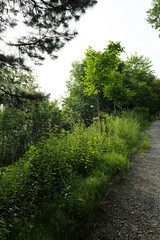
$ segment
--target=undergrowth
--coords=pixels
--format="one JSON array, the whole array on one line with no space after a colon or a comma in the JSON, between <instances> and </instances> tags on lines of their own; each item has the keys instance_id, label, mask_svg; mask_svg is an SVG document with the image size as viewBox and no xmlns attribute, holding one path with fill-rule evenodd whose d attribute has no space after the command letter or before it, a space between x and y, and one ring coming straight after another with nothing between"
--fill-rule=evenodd
<instances>
[{"instance_id":1,"label":"undergrowth","mask_svg":"<svg viewBox=\"0 0 160 240\"><path fill-rule=\"evenodd\" d=\"M0 240L12 240L16 239L31 240L75 240L85 237L85 227L89 220L93 209L100 201L104 193L106 193L114 176L118 172L123 172L125 168L130 167L129 158L132 153L137 151L139 144L140 132L143 127L142 122L142 116L135 113L127 113L123 113L121 117L113 117L106 115L106 121L99 123L95 123L87 128L81 123L75 125L71 132L62 131L58 137L51 134L48 138L44 138L36 145L31 147L23 159L11 166L1 169L0 176L0 209L1 213L0 220Z\"/></svg>"}]
</instances>

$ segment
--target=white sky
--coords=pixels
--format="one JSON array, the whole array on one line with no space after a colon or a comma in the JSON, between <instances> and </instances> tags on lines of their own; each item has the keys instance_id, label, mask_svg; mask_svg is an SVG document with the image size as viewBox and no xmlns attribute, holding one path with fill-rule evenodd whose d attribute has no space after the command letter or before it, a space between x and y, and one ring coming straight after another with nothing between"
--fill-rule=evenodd
<instances>
[{"instance_id":1,"label":"white sky","mask_svg":"<svg viewBox=\"0 0 160 240\"><path fill-rule=\"evenodd\" d=\"M74 28L78 29L78 36L67 44L58 54L59 58L56 60L52 60L48 57L45 61L42 66L35 67L35 75L37 75L38 83L41 88L41 90L51 94L51 101L65 95L66 87L66 80L69 80L69 72L71 69L71 63L76 60L80 60L84 58L84 51L90 46L97 51L103 51L103 50L109 42L109 40L116 42L116 41L120 41L126 52L123 56L124 59L132 54L136 52L140 55L144 55L145 57L149 57L153 64L153 69L159 77L160 75L159 57L160 55L160 39L158 36L158 32L151 28L150 24L145 20L147 17L146 11L151 7L151 0L98 0L98 4L94 6L94 8L90 9L81 17L80 21L74 24Z\"/></svg>"}]
</instances>

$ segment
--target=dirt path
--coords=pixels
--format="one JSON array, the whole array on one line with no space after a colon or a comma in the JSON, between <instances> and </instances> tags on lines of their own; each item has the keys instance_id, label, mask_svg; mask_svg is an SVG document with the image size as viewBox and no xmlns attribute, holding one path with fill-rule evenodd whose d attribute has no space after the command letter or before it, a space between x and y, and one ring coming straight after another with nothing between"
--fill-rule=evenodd
<instances>
[{"instance_id":1,"label":"dirt path","mask_svg":"<svg viewBox=\"0 0 160 240\"><path fill-rule=\"evenodd\" d=\"M89 236L86 240L160 240L160 121L156 121L148 132L151 136L150 142L151 148L148 150L146 155L138 154L135 155L133 161L133 165L129 173L120 182L118 181L113 184L112 190L108 197L104 201L97 209L95 209L93 220L91 226Z\"/></svg>"}]
</instances>

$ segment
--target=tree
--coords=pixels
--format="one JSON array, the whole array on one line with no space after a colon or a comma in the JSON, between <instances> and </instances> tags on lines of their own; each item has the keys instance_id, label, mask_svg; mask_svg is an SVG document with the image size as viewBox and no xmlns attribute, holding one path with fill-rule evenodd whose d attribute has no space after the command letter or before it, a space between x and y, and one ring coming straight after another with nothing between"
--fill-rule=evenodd
<instances>
[{"instance_id":1,"label":"tree","mask_svg":"<svg viewBox=\"0 0 160 240\"><path fill-rule=\"evenodd\" d=\"M89 95L84 94L85 87L84 85L83 78L85 75L84 68L86 65L85 59L81 61L83 62L76 61L72 63L72 69L70 72L70 79L66 84L68 89L67 94L67 95L63 100L63 108L62 110L65 117L70 123L71 124L83 119L86 124L89 125L92 121L95 116L96 110L96 106L95 104L96 100L95 95L87 96Z\"/></svg>"},{"instance_id":2,"label":"tree","mask_svg":"<svg viewBox=\"0 0 160 240\"><path fill-rule=\"evenodd\" d=\"M157 109L159 86L159 81L155 75L154 76L154 71L150 68L152 68L152 63L149 58L147 58L143 56L139 56L136 54L128 58L127 59L125 63L125 67L123 71L124 77L124 83L129 86L129 87L134 93L132 104L130 106L131 108L136 107L143 107L147 108L153 113L158 110Z\"/></svg>"},{"instance_id":3,"label":"tree","mask_svg":"<svg viewBox=\"0 0 160 240\"><path fill-rule=\"evenodd\" d=\"M120 108L120 109L124 106L126 106L131 102L133 94L131 90L124 84L123 79L123 75L121 74L118 71L114 73L113 80L109 83L111 84L107 84L104 89L104 97L105 95L108 99L113 101L114 105L114 112L116 112L116 107Z\"/></svg>"},{"instance_id":4,"label":"tree","mask_svg":"<svg viewBox=\"0 0 160 240\"><path fill-rule=\"evenodd\" d=\"M0 167L9 165L18 160L28 149L31 138L31 134L32 136L30 125L31 127L31 117L30 112L25 112L20 109L18 109L14 107L7 106L4 108L0 109Z\"/></svg>"},{"instance_id":5,"label":"tree","mask_svg":"<svg viewBox=\"0 0 160 240\"><path fill-rule=\"evenodd\" d=\"M36 144L42 137L47 135L52 132L53 132L56 134L60 132L62 130L63 126L63 121L61 111L59 108L57 99L54 102L44 101L41 102L35 106L31 112L31 117L32 121L31 126L32 143Z\"/></svg>"},{"instance_id":6,"label":"tree","mask_svg":"<svg viewBox=\"0 0 160 240\"><path fill-rule=\"evenodd\" d=\"M17 71L7 68L4 68L0 69L0 104L6 105L10 104L19 107L26 103L28 104L28 101L41 101L48 98L48 96L39 91L38 88L37 84L35 84L35 80L31 73L24 73L21 71Z\"/></svg>"},{"instance_id":7,"label":"tree","mask_svg":"<svg viewBox=\"0 0 160 240\"><path fill-rule=\"evenodd\" d=\"M48 100L48 96L39 91L38 86L35 82L34 77L29 73L26 74L20 71L15 71L11 69L5 69L0 69L0 160L1 158L0 165L3 166L9 164L19 159L25 152L33 141L33 139L40 140L34 136L38 133L33 132L33 126L36 122L33 116L33 113L43 100ZM41 129L42 125L38 124Z\"/></svg>"},{"instance_id":8,"label":"tree","mask_svg":"<svg viewBox=\"0 0 160 240\"><path fill-rule=\"evenodd\" d=\"M10 63L10 57L17 61L19 60L19 64L23 65L26 56L36 60L40 61L44 59L44 54L46 53L52 57L53 59L57 57L55 53L56 52L63 47L66 42L69 41L75 37L78 31L73 31L69 30L69 23L73 20L79 20L81 15L90 7L94 6L98 2L95 0L29 0L31 1L25 0L0 0L0 20L1 24L0 31L0 41L4 43L9 47L14 47L18 50L21 57L17 58L13 57L13 54L8 57L0 51L0 63L5 64ZM26 27L26 35L21 35L15 40L7 40L7 30L11 29L15 29L20 25Z\"/></svg>"},{"instance_id":9,"label":"tree","mask_svg":"<svg viewBox=\"0 0 160 240\"><path fill-rule=\"evenodd\" d=\"M152 0L152 8L147 11L148 16L147 21L151 24L154 29L159 30L160 30L160 0Z\"/></svg>"},{"instance_id":10,"label":"tree","mask_svg":"<svg viewBox=\"0 0 160 240\"><path fill-rule=\"evenodd\" d=\"M6 166L18 160L28 150L30 145L36 144L42 137L46 137L51 132L57 135L62 129L64 123L63 122L61 111L58 106L58 102L56 100L53 102L49 102L47 99L46 101L36 102L36 104L30 104L32 103L25 104L25 109L15 107L10 105L6 105L0 109L0 166Z\"/></svg>"},{"instance_id":11,"label":"tree","mask_svg":"<svg viewBox=\"0 0 160 240\"><path fill-rule=\"evenodd\" d=\"M153 80L154 72L151 68L152 68L152 63L149 58L142 56L144 55L138 56L136 52L133 56L132 54L131 57L128 57L125 63L125 67L123 71L124 71L125 74L130 80L133 79L137 82L142 82L142 81L146 82L147 81L148 83L152 81Z\"/></svg>"},{"instance_id":12,"label":"tree","mask_svg":"<svg viewBox=\"0 0 160 240\"><path fill-rule=\"evenodd\" d=\"M156 93L154 93L153 89L148 85L144 82L143 83L139 83L138 88L136 92L136 106L141 107L147 108L149 109L151 113L155 113L155 111L157 108L158 101Z\"/></svg>"},{"instance_id":13,"label":"tree","mask_svg":"<svg viewBox=\"0 0 160 240\"><path fill-rule=\"evenodd\" d=\"M124 83L129 86L130 89L134 91L138 88L138 84L141 82L145 82L146 83L150 86L154 82L156 78L154 74L154 71L150 68L152 68L152 63L149 58L147 58L142 55L143 56L138 56L137 53L134 55L129 56L125 62L125 66L123 70L124 78Z\"/></svg>"},{"instance_id":14,"label":"tree","mask_svg":"<svg viewBox=\"0 0 160 240\"><path fill-rule=\"evenodd\" d=\"M85 89L85 93L88 95L95 94L97 98L97 106L98 118L100 114L99 95L100 91L104 91L106 96L106 86L113 81L114 72L118 70L118 67L121 62L120 58L119 57L123 50L123 49L118 41L117 43L110 42L110 44L105 48L103 53L99 51L100 52L97 52L90 47L88 49L85 54L86 56L85 60L86 62L86 67L84 68L85 72L84 81Z\"/></svg>"}]
</instances>

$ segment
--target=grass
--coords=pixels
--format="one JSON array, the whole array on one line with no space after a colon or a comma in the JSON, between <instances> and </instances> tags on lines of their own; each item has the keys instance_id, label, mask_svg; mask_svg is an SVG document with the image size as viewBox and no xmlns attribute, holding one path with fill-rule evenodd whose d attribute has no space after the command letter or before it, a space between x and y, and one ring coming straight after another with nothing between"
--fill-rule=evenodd
<instances>
[{"instance_id":1,"label":"grass","mask_svg":"<svg viewBox=\"0 0 160 240\"><path fill-rule=\"evenodd\" d=\"M148 134L144 136L142 143L140 147L140 149L146 150L151 148L150 147L149 140L151 136Z\"/></svg>"}]
</instances>

